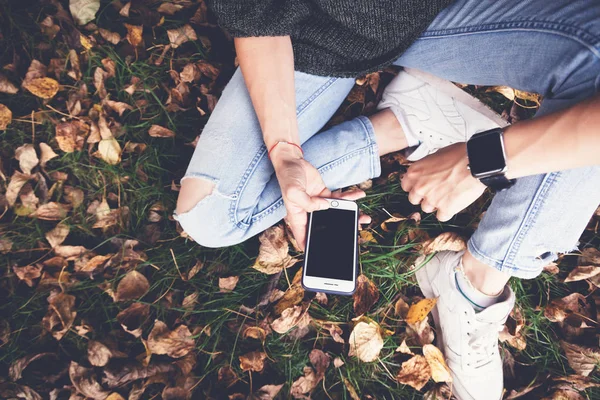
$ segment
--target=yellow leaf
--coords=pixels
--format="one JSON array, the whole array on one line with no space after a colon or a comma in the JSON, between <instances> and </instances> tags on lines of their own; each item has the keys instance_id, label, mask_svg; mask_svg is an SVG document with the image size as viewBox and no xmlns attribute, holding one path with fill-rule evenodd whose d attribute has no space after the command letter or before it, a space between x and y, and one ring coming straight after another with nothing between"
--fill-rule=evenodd
<instances>
[{"instance_id":1,"label":"yellow leaf","mask_svg":"<svg viewBox=\"0 0 600 400\"><path fill-rule=\"evenodd\" d=\"M533 102L538 106L541 104L541 98L542 96L536 93L532 93L514 89L515 95L516 98L525 100Z\"/></svg>"},{"instance_id":2,"label":"yellow leaf","mask_svg":"<svg viewBox=\"0 0 600 400\"><path fill-rule=\"evenodd\" d=\"M506 86L494 86L487 89L486 92L496 92L501 94L509 100L514 102L515 96L515 91L513 88Z\"/></svg>"},{"instance_id":3,"label":"yellow leaf","mask_svg":"<svg viewBox=\"0 0 600 400\"><path fill-rule=\"evenodd\" d=\"M93 43L91 42L89 38L82 34L80 34L80 42L83 47L87 50L89 50L93 47Z\"/></svg>"},{"instance_id":4,"label":"yellow leaf","mask_svg":"<svg viewBox=\"0 0 600 400\"><path fill-rule=\"evenodd\" d=\"M8 125L11 123L12 119L12 113L10 109L4 105L0 103L0 130L6 130Z\"/></svg>"},{"instance_id":5,"label":"yellow leaf","mask_svg":"<svg viewBox=\"0 0 600 400\"><path fill-rule=\"evenodd\" d=\"M126 27L128 32L126 37L130 44L135 47L139 46L142 42L142 40L143 26L138 26L125 23L125 27Z\"/></svg>"},{"instance_id":6,"label":"yellow leaf","mask_svg":"<svg viewBox=\"0 0 600 400\"><path fill-rule=\"evenodd\" d=\"M427 344L423 346L423 353L431 370L431 375L432 379L436 382L452 382L452 377L449 369L440 350L432 344Z\"/></svg>"},{"instance_id":7,"label":"yellow leaf","mask_svg":"<svg viewBox=\"0 0 600 400\"><path fill-rule=\"evenodd\" d=\"M405 321L410 324L415 324L424 320L435 305L437 301L437 298L427 298L429 299L424 299L415 304L410 307Z\"/></svg>"},{"instance_id":8,"label":"yellow leaf","mask_svg":"<svg viewBox=\"0 0 600 400\"><path fill-rule=\"evenodd\" d=\"M23 83L23 87L36 96L45 99L49 99L55 96L59 89L59 83L55 80L51 78L43 77L45 78L35 78Z\"/></svg>"},{"instance_id":9,"label":"yellow leaf","mask_svg":"<svg viewBox=\"0 0 600 400\"><path fill-rule=\"evenodd\" d=\"M114 165L118 164L121 159L121 148L119 144L116 139L112 138L110 139L104 139L99 142L98 147L98 154L100 158L109 164Z\"/></svg>"}]
</instances>

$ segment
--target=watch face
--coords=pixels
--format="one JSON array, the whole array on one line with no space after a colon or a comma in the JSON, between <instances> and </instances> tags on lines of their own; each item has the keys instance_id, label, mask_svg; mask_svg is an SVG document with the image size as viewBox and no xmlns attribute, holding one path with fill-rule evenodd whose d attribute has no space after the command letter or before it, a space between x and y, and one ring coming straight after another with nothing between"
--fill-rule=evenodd
<instances>
[{"instance_id":1,"label":"watch face","mask_svg":"<svg viewBox=\"0 0 600 400\"><path fill-rule=\"evenodd\" d=\"M502 172L506 166L503 144L502 139L502 135L500 130L493 130L474 137L467 142L467 149L469 161L469 168L474 176L484 176L495 173Z\"/></svg>"}]
</instances>

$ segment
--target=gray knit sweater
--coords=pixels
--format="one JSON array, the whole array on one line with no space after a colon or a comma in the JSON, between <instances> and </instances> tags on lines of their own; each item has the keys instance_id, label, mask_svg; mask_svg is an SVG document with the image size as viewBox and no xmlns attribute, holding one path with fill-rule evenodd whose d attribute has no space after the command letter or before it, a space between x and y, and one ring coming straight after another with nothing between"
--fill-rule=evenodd
<instances>
[{"instance_id":1,"label":"gray knit sweater","mask_svg":"<svg viewBox=\"0 0 600 400\"><path fill-rule=\"evenodd\" d=\"M443 8L450 4L453 0L207 0L209 7L216 15L220 25L235 37L268 36L291 36L293 45L296 70L318 75L346 77L354 77L380 69L391 63L403 53Z\"/></svg>"}]
</instances>

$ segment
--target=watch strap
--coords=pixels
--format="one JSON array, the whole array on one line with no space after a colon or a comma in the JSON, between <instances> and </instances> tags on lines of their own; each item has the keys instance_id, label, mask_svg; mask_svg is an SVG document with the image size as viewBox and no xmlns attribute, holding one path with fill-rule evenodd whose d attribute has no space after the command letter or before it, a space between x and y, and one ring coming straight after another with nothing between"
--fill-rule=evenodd
<instances>
[{"instance_id":1,"label":"watch strap","mask_svg":"<svg viewBox=\"0 0 600 400\"><path fill-rule=\"evenodd\" d=\"M481 182L495 191L499 191L507 189L511 187L516 183L516 179L509 179L503 174L499 174L491 176L488 177L480 178Z\"/></svg>"}]
</instances>

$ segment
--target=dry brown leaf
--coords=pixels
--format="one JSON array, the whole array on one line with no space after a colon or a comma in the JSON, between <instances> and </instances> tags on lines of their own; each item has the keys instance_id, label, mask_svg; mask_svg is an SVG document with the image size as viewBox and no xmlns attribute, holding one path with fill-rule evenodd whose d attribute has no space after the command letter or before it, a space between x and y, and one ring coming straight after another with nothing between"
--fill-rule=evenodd
<instances>
[{"instance_id":1,"label":"dry brown leaf","mask_svg":"<svg viewBox=\"0 0 600 400\"><path fill-rule=\"evenodd\" d=\"M384 343L381 333L381 327L374 321L361 321L356 324L350 335L349 342L349 351L348 355L351 356L357 355L358 359L364 362L372 362L377 360Z\"/></svg>"},{"instance_id":2,"label":"dry brown leaf","mask_svg":"<svg viewBox=\"0 0 600 400\"><path fill-rule=\"evenodd\" d=\"M199 68L194 64L190 63L185 66L180 74L180 78L182 82L185 82L190 83L199 79L200 79L201 75Z\"/></svg>"},{"instance_id":3,"label":"dry brown leaf","mask_svg":"<svg viewBox=\"0 0 600 400\"><path fill-rule=\"evenodd\" d=\"M437 347L432 344L427 344L423 346L423 354L430 368L431 374L432 379L436 382L452 382L452 377L449 369L445 361L444 357L442 353Z\"/></svg>"},{"instance_id":4,"label":"dry brown leaf","mask_svg":"<svg viewBox=\"0 0 600 400\"><path fill-rule=\"evenodd\" d=\"M519 350L524 350L527 344L525 339L522 333L522 330L525 325L525 320L519 308L518 307L514 307L510 314L510 316L504 326L502 331L500 331L499 338L500 342L506 342L513 347Z\"/></svg>"},{"instance_id":5,"label":"dry brown leaf","mask_svg":"<svg viewBox=\"0 0 600 400\"><path fill-rule=\"evenodd\" d=\"M577 266L571 271L564 281L565 283L570 282L578 281L586 279L591 278L599 274L600 274L600 266Z\"/></svg>"},{"instance_id":6,"label":"dry brown leaf","mask_svg":"<svg viewBox=\"0 0 600 400\"><path fill-rule=\"evenodd\" d=\"M284 384L278 385L265 385L258 389L258 390L253 396L252 400L274 400L280 391Z\"/></svg>"},{"instance_id":7,"label":"dry brown leaf","mask_svg":"<svg viewBox=\"0 0 600 400\"><path fill-rule=\"evenodd\" d=\"M413 355L415 354L411 351L406 342L406 339L404 339L401 344L395 351L398 352L405 354Z\"/></svg>"},{"instance_id":8,"label":"dry brown leaf","mask_svg":"<svg viewBox=\"0 0 600 400\"><path fill-rule=\"evenodd\" d=\"M0 75L0 93L12 94L16 94L18 92L18 88L12 83L11 83L5 75L1 74Z\"/></svg>"},{"instance_id":9,"label":"dry brown leaf","mask_svg":"<svg viewBox=\"0 0 600 400\"><path fill-rule=\"evenodd\" d=\"M125 275L118 284L115 296L115 301L120 301L135 300L141 297L147 293L150 287L148 280L145 276L136 270L132 270Z\"/></svg>"},{"instance_id":10,"label":"dry brown leaf","mask_svg":"<svg viewBox=\"0 0 600 400\"><path fill-rule=\"evenodd\" d=\"M239 276L232 276L224 278L219 278L219 284L220 292L223 293L230 292L234 290L239 280Z\"/></svg>"},{"instance_id":11,"label":"dry brown leaf","mask_svg":"<svg viewBox=\"0 0 600 400\"><path fill-rule=\"evenodd\" d=\"M266 353L259 351L252 351L254 352L247 353L243 355L239 356L240 368L244 371L250 371L261 372L264 368L264 362L267 357Z\"/></svg>"},{"instance_id":12,"label":"dry brown leaf","mask_svg":"<svg viewBox=\"0 0 600 400\"><path fill-rule=\"evenodd\" d=\"M69 226L62 223L58 223L55 228L45 234L46 239L53 249L57 246L62 244L68 235L70 230Z\"/></svg>"},{"instance_id":13,"label":"dry brown leaf","mask_svg":"<svg viewBox=\"0 0 600 400\"><path fill-rule=\"evenodd\" d=\"M516 89L514 90L516 98L531 101L533 102L539 107L541 103L542 96L536 93L532 93L523 91Z\"/></svg>"},{"instance_id":14,"label":"dry brown leaf","mask_svg":"<svg viewBox=\"0 0 600 400\"><path fill-rule=\"evenodd\" d=\"M416 324L424 320L431 311L436 304L438 298L427 298L422 300L415 304L411 305L408 311L405 321L410 324Z\"/></svg>"},{"instance_id":15,"label":"dry brown leaf","mask_svg":"<svg viewBox=\"0 0 600 400\"><path fill-rule=\"evenodd\" d=\"M408 219L398 214L394 214L383 222L382 222L380 226L383 231L388 232L396 232L402 225L399 223Z\"/></svg>"},{"instance_id":16,"label":"dry brown leaf","mask_svg":"<svg viewBox=\"0 0 600 400\"><path fill-rule=\"evenodd\" d=\"M97 255L88 260L83 264L75 263L75 272L81 272L93 274L96 269L104 265L114 254L109 254L105 255Z\"/></svg>"},{"instance_id":17,"label":"dry brown leaf","mask_svg":"<svg viewBox=\"0 0 600 400\"><path fill-rule=\"evenodd\" d=\"M40 21L40 26L42 33L46 36L51 40L54 39L60 30L60 26L56 25L54 22L53 18L51 16L47 16L41 23Z\"/></svg>"},{"instance_id":18,"label":"dry brown leaf","mask_svg":"<svg viewBox=\"0 0 600 400\"><path fill-rule=\"evenodd\" d=\"M413 339L413 342L416 341L416 343L422 346L424 345L433 343L434 337L434 333L431 327L427 318L426 318L414 324L407 324L406 331L408 338Z\"/></svg>"},{"instance_id":19,"label":"dry brown leaf","mask_svg":"<svg viewBox=\"0 0 600 400\"><path fill-rule=\"evenodd\" d=\"M323 328L329 331L329 333L335 342L341 343L344 344L345 342L343 338L342 339L343 331L338 324L331 323L326 323L322 325Z\"/></svg>"},{"instance_id":20,"label":"dry brown leaf","mask_svg":"<svg viewBox=\"0 0 600 400\"><path fill-rule=\"evenodd\" d=\"M275 315L280 315L283 311L300 303L301 303L304 297L304 290L300 284L292 284L285 292L283 296L277 303L274 308Z\"/></svg>"},{"instance_id":21,"label":"dry brown leaf","mask_svg":"<svg viewBox=\"0 0 600 400\"><path fill-rule=\"evenodd\" d=\"M43 142L40 142L39 145L41 155L40 158L40 163L41 167L45 167L48 161L58 156L49 145Z\"/></svg>"},{"instance_id":22,"label":"dry brown leaf","mask_svg":"<svg viewBox=\"0 0 600 400\"><path fill-rule=\"evenodd\" d=\"M132 3L131 2L127 2L129 3L124 4L120 11L119 12L120 15L124 17L129 17L130 8Z\"/></svg>"},{"instance_id":23,"label":"dry brown leaf","mask_svg":"<svg viewBox=\"0 0 600 400\"><path fill-rule=\"evenodd\" d=\"M103 104L115 112L117 112L120 117L123 113L128 110L130 111L134 109L133 108L132 106L126 103L122 102L113 101L107 98L103 100Z\"/></svg>"},{"instance_id":24,"label":"dry brown leaf","mask_svg":"<svg viewBox=\"0 0 600 400\"><path fill-rule=\"evenodd\" d=\"M415 355L409 360L402 363L401 369L396 377L399 383L411 386L417 390L421 390L429 380L431 377L431 369L425 357L420 355Z\"/></svg>"},{"instance_id":25,"label":"dry brown leaf","mask_svg":"<svg viewBox=\"0 0 600 400\"><path fill-rule=\"evenodd\" d=\"M47 67L39 61L34 59L30 64L30 65L23 81L22 84L23 87L34 79L41 78L45 77L47 73Z\"/></svg>"},{"instance_id":26,"label":"dry brown leaf","mask_svg":"<svg viewBox=\"0 0 600 400\"><path fill-rule=\"evenodd\" d=\"M105 400L125 400L119 393L115 392L114 392L110 394Z\"/></svg>"},{"instance_id":27,"label":"dry brown leaf","mask_svg":"<svg viewBox=\"0 0 600 400\"><path fill-rule=\"evenodd\" d=\"M17 381L22 378L22 374L23 372L31 362L35 361L48 356L53 356L51 357L56 358L56 353L45 352L47 353L41 353L29 355L23 357L16 360L11 364L9 368L8 375L12 381Z\"/></svg>"},{"instance_id":28,"label":"dry brown leaf","mask_svg":"<svg viewBox=\"0 0 600 400\"><path fill-rule=\"evenodd\" d=\"M317 292L314 298L316 302L323 306L327 306L328 302L328 299L326 294L322 292Z\"/></svg>"},{"instance_id":29,"label":"dry brown leaf","mask_svg":"<svg viewBox=\"0 0 600 400\"><path fill-rule=\"evenodd\" d=\"M10 252L13 246L13 242L9 239L5 238L0 238L0 253L4 253L3 254Z\"/></svg>"},{"instance_id":30,"label":"dry brown leaf","mask_svg":"<svg viewBox=\"0 0 600 400\"><path fill-rule=\"evenodd\" d=\"M428 240L422 243L421 252L425 255L431 254L435 252L442 251L462 251L466 249L466 242L461 236L454 232L445 232L432 239Z\"/></svg>"},{"instance_id":31,"label":"dry brown leaf","mask_svg":"<svg viewBox=\"0 0 600 400\"><path fill-rule=\"evenodd\" d=\"M6 191L5 198L10 207L14 205L22 188L27 182L31 177L31 176L22 173L18 171L15 171L10 180Z\"/></svg>"},{"instance_id":32,"label":"dry brown leaf","mask_svg":"<svg viewBox=\"0 0 600 400\"><path fill-rule=\"evenodd\" d=\"M353 303L354 313L357 315L361 315L367 313L372 306L378 301L380 295L379 290L375 284L367 278L364 274L359 274L357 281L357 287L355 292L353 295Z\"/></svg>"},{"instance_id":33,"label":"dry brown leaf","mask_svg":"<svg viewBox=\"0 0 600 400\"><path fill-rule=\"evenodd\" d=\"M112 32L106 29L101 28L100 27L99 32L102 38L108 42L114 45L116 45L121 41L121 37L119 33L115 32Z\"/></svg>"},{"instance_id":34,"label":"dry brown leaf","mask_svg":"<svg viewBox=\"0 0 600 400\"><path fill-rule=\"evenodd\" d=\"M313 368L307 366L303 368L304 375L302 376L292 383L290 394L292 396L295 398L307 398L303 395L309 392L315 388L319 381L317 376Z\"/></svg>"},{"instance_id":35,"label":"dry brown leaf","mask_svg":"<svg viewBox=\"0 0 600 400\"><path fill-rule=\"evenodd\" d=\"M266 331L262 328L258 326L249 326L244 329L242 336L246 339L247 338L253 338L259 340L263 342L265 341L267 335Z\"/></svg>"},{"instance_id":36,"label":"dry brown leaf","mask_svg":"<svg viewBox=\"0 0 600 400\"><path fill-rule=\"evenodd\" d=\"M409 306L403 298L399 298L396 302L394 306L394 314L397 318L398 317L405 319L407 315L410 308Z\"/></svg>"},{"instance_id":37,"label":"dry brown leaf","mask_svg":"<svg viewBox=\"0 0 600 400\"><path fill-rule=\"evenodd\" d=\"M487 89L486 88L486 92L496 92L501 94L509 100L514 102L515 96L515 91L513 88L506 86L494 86Z\"/></svg>"},{"instance_id":38,"label":"dry brown leaf","mask_svg":"<svg viewBox=\"0 0 600 400\"><path fill-rule=\"evenodd\" d=\"M50 332L56 340L61 340L71 327L77 314L74 310L75 298L74 296L63 293L52 293L48 298L48 310L42 321L42 325L46 331Z\"/></svg>"},{"instance_id":39,"label":"dry brown leaf","mask_svg":"<svg viewBox=\"0 0 600 400\"><path fill-rule=\"evenodd\" d=\"M345 363L340 357L336 357L333 361L333 364L335 368L339 368L344 365L345 365Z\"/></svg>"},{"instance_id":40,"label":"dry brown leaf","mask_svg":"<svg viewBox=\"0 0 600 400\"><path fill-rule=\"evenodd\" d=\"M579 313L583 310L582 304L586 304L586 298L582 294L575 292L561 299L554 299L544 308L544 316L552 322L563 322L566 318L574 313Z\"/></svg>"},{"instance_id":41,"label":"dry brown leaf","mask_svg":"<svg viewBox=\"0 0 600 400\"><path fill-rule=\"evenodd\" d=\"M0 104L0 130L6 130L8 125L12 122L12 111L6 106L2 104Z\"/></svg>"},{"instance_id":42,"label":"dry brown leaf","mask_svg":"<svg viewBox=\"0 0 600 400\"><path fill-rule=\"evenodd\" d=\"M583 391L589 388L594 387L600 387L600 383L594 382L591 378L578 375L570 375L566 376L561 376L553 377L553 381L558 383L554 387L557 389L568 389L572 388L579 391Z\"/></svg>"},{"instance_id":43,"label":"dry brown leaf","mask_svg":"<svg viewBox=\"0 0 600 400\"><path fill-rule=\"evenodd\" d=\"M73 361L72 361L69 368L69 375L71 382L78 392L89 398L97 400L105 400L111 392L104 390L96 379L96 372L91 368L85 368Z\"/></svg>"},{"instance_id":44,"label":"dry brown leaf","mask_svg":"<svg viewBox=\"0 0 600 400\"><path fill-rule=\"evenodd\" d=\"M143 37L142 35L143 31L143 26L138 26L125 23L126 24L124 24L128 32L126 36L126 37L129 42L133 47L137 47L142 43Z\"/></svg>"},{"instance_id":45,"label":"dry brown leaf","mask_svg":"<svg viewBox=\"0 0 600 400\"><path fill-rule=\"evenodd\" d=\"M162 127L158 125L152 125L148 132L149 135L153 137L164 138L176 137L175 136L175 132L166 128Z\"/></svg>"},{"instance_id":46,"label":"dry brown leaf","mask_svg":"<svg viewBox=\"0 0 600 400\"><path fill-rule=\"evenodd\" d=\"M61 257L69 261L78 259L82 257L88 250L83 246L77 246L59 245L53 249L56 256Z\"/></svg>"},{"instance_id":47,"label":"dry brown leaf","mask_svg":"<svg viewBox=\"0 0 600 400\"><path fill-rule=\"evenodd\" d=\"M37 210L30 215L31 217L35 217L39 219L46 220L61 220L65 218L69 210L69 206L67 205L54 202L49 202L49 203L41 205Z\"/></svg>"},{"instance_id":48,"label":"dry brown leaf","mask_svg":"<svg viewBox=\"0 0 600 400\"><path fill-rule=\"evenodd\" d=\"M296 305L287 309L283 311L280 317L272 322L271 326L274 331L281 334L287 333L290 330L295 327L302 328L308 326L310 322L310 317L308 314L308 309L300 305Z\"/></svg>"},{"instance_id":49,"label":"dry brown leaf","mask_svg":"<svg viewBox=\"0 0 600 400\"><path fill-rule=\"evenodd\" d=\"M71 204L72 208L78 208L83 202L84 198L84 194L83 190L69 186L64 186L64 193L66 201Z\"/></svg>"},{"instance_id":50,"label":"dry brown leaf","mask_svg":"<svg viewBox=\"0 0 600 400\"><path fill-rule=\"evenodd\" d=\"M79 120L71 120L73 121L64 122L55 126L55 135L59 148L63 151L69 153L75 151L82 151L87 135L89 134L90 128L87 124Z\"/></svg>"},{"instance_id":51,"label":"dry brown leaf","mask_svg":"<svg viewBox=\"0 0 600 400\"><path fill-rule=\"evenodd\" d=\"M142 325L147 321L150 311L150 307L148 304L138 303L134 303L117 314L117 320L125 331L136 337L140 337L142 333Z\"/></svg>"},{"instance_id":52,"label":"dry brown leaf","mask_svg":"<svg viewBox=\"0 0 600 400\"><path fill-rule=\"evenodd\" d=\"M111 165L117 165L121 160L121 155L122 151L120 146L117 140L113 138L108 139L102 139L98 144L98 151L96 155L99 158Z\"/></svg>"},{"instance_id":53,"label":"dry brown leaf","mask_svg":"<svg viewBox=\"0 0 600 400\"><path fill-rule=\"evenodd\" d=\"M92 340L88 341L88 360L93 366L102 367L106 365L112 356L112 352L107 346L100 342Z\"/></svg>"},{"instance_id":54,"label":"dry brown leaf","mask_svg":"<svg viewBox=\"0 0 600 400\"><path fill-rule=\"evenodd\" d=\"M289 244L285 235L285 231L281 225L275 225L262 233L259 237L260 245L259 254L253 266L254 269L269 275L277 273L295 264L298 261L289 255Z\"/></svg>"},{"instance_id":55,"label":"dry brown leaf","mask_svg":"<svg viewBox=\"0 0 600 400\"><path fill-rule=\"evenodd\" d=\"M356 390L348 378L344 377L343 380L345 386L352 400L361 400Z\"/></svg>"},{"instance_id":56,"label":"dry brown leaf","mask_svg":"<svg viewBox=\"0 0 600 400\"><path fill-rule=\"evenodd\" d=\"M438 384L428 391L423 395L423 400L449 400L453 399L452 392L452 388L446 384Z\"/></svg>"},{"instance_id":57,"label":"dry brown leaf","mask_svg":"<svg viewBox=\"0 0 600 400\"><path fill-rule=\"evenodd\" d=\"M373 234L370 230L364 230L364 229L359 231L359 244L372 243L377 243L377 241Z\"/></svg>"},{"instance_id":58,"label":"dry brown leaf","mask_svg":"<svg viewBox=\"0 0 600 400\"><path fill-rule=\"evenodd\" d=\"M37 78L33 79L26 83L24 82L23 87L36 96L45 99L50 99L54 97L57 93L59 89L59 83L55 80L51 78L45 77L43 78Z\"/></svg>"},{"instance_id":59,"label":"dry brown leaf","mask_svg":"<svg viewBox=\"0 0 600 400\"><path fill-rule=\"evenodd\" d=\"M578 261L579 265L595 265L600 266L600 250L595 248L589 247L581 251L581 255L579 256Z\"/></svg>"},{"instance_id":60,"label":"dry brown leaf","mask_svg":"<svg viewBox=\"0 0 600 400\"><path fill-rule=\"evenodd\" d=\"M581 346L561 340L560 344L564 352L570 367L578 374L584 376L588 376L594 369L597 364L600 363L600 353L597 348L590 348Z\"/></svg>"},{"instance_id":61,"label":"dry brown leaf","mask_svg":"<svg viewBox=\"0 0 600 400\"><path fill-rule=\"evenodd\" d=\"M43 268L41 264L36 264L34 265L29 265L22 267L17 266L13 266L13 271L18 278L26 283L29 287L33 287L34 283L33 280L39 278L41 275L42 268Z\"/></svg>"},{"instance_id":62,"label":"dry brown leaf","mask_svg":"<svg viewBox=\"0 0 600 400\"><path fill-rule=\"evenodd\" d=\"M179 358L185 356L195 347L195 343L191 333L186 325L181 325L171 331L163 321L156 320L153 328L148 337L148 348L152 353L161 355L165 354L173 358Z\"/></svg>"},{"instance_id":63,"label":"dry brown leaf","mask_svg":"<svg viewBox=\"0 0 600 400\"><path fill-rule=\"evenodd\" d=\"M167 34L172 48L174 49L187 42L197 40L196 32L194 30L189 24L184 25L184 26L174 29L167 30Z\"/></svg>"},{"instance_id":64,"label":"dry brown leaf","mask_svg":"<svg viewBox=\"0 0 600 400\"><path fill-rule=\"evenodd\" d=\"M32 144L26 144L19 147L15 150L15 157L19 162L20 168L22 172L28 175L31 174L31 170L37 166L39 162L36 152Z\"/></svg>"}]
</instances>

